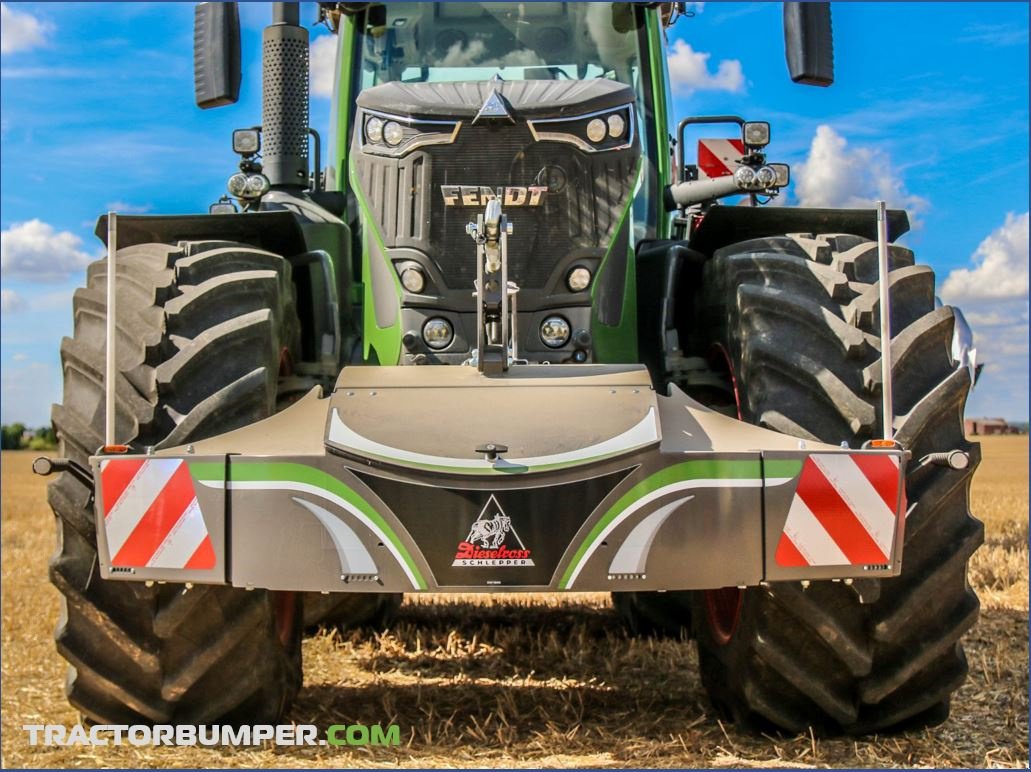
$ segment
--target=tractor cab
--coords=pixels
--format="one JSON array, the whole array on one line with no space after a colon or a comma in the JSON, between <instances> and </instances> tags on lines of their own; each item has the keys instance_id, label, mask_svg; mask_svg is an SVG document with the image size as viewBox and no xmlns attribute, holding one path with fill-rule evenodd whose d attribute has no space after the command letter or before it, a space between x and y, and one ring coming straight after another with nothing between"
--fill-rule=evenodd
<instances>
[{"instance_id":1,"label":"tractor cab","mask_svg":"<svg viewBox=\"0 0 1031 772\"><path fill-rule=\"evenodd\" d=\"M357 203L355 229L368 273L364 277L364 360L385 364L463 364L476 354L477 333L476 262L467 229L492 199L500 202L509 226L507 275L515 305L510 346L524 362L632 361L634 325L621 311L633 296L628 277L634 244L662 231L660 196L668 150L663 78L653 71L661 21L654 8L624 3L373 3L356 12L329 15L340 38L337 120L350 131L340 136L333 172Z\"/></svg>"}]
</instances>

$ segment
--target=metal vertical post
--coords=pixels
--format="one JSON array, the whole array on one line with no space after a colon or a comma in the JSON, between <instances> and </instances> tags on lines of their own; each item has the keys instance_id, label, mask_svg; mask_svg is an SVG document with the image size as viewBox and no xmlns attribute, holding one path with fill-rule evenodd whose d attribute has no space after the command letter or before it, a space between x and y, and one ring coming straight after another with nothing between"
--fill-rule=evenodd
<instances>
[{"instance_id":1,"label":"metal vertical post","mask_svg":"<svg viewBox=\"0 0 1031 772\"><path fill-rule=\"evenodd\" d=\"M503 370L508 370L508 351L510 327L509 309L510 305L510 296L508 290L507 218L502 215L499 220L498 227L498 237L501 261L501 277L500 288L501 310L501 339Z\"/></svg>"},{"instance_id":2,"label":"metal vertical post","mask_svg":"<svg viewBox=\"0 0 1031 772\"><path fill-rule=\"evenodd\" d=\"M888 245L886 201L877 201L877 227L878 249L881 362L882 392L882 430L884 439L889 440L893 438L894 431L893 424L891 341Z\"/></svg>"},{"instance_id":3,"label":"metal vertical post","mask_svg":"<svg viewBox=\"0 0 1031 772\"><path fill-rule=\"evenodd\" d=\"M107 274L106 289L107 299L106 332L105 408L105 446L115 445L115 420L116 405L115 400L117 369L116 350L116 293L115 289L117 238L117 215L113 212L109 212L107 222Z\"/></svg>"}]
</instances>

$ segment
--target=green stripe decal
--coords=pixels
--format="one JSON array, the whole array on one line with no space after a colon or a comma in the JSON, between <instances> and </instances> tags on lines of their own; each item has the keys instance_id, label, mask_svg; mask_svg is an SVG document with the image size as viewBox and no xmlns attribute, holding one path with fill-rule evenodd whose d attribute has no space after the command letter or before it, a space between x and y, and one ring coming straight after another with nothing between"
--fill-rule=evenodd
<instances>
[{"instance_id":1,"label":"green stripe decal","mask_svg":"<svg viewBox=\"0 0 1031 772\"><path fill-rule=\"evenodd\" d=\"M350 164L350 188L355 197L361 212L362 232L362 281L365 289L363 300L363 359L370 363L370 353L374 353L376 358L374 364L389 366L398 365L401 355L402 330L401 311L402 287L397 273L388 256L388 251L353 164ZM397 314L393 325L380 328L376 316L376 303L371 262L372 258L367 243L370 238L375 240L380 252L379 258L387 264L396 296Z\"/></svg>"},{"instance_id":2,"label":"green stripe decal","mask_svg":"<svg viewBox=\"0 0 1031 772\"><path fill-rule=\"evenodd\" d=\"M801 472L803 464L803 460L788 459L774 460L764 459L763 466L764 477L767 479L780 478L793 478L798 476Z\"/></svg>"},{"instance_id":3,"label":"green stripe decal","mask_svg":"<svg viewBox=\"0 0 1031 772\"><path fill-rule=\"evenodd\" d=\"M759 459L751 460L692 460L673 465L655 473L634 486L609 508L594 526L579 547L567 567L559 584L560 589L568 589L575 572L588 551L601 537L605 530L618 516L644 497L667 486L691 480L763 480L763 465ZM801 473L802 461L785 460L766 462L766 477L793 477Z\"/></svg>"},{"instance_id":4,"label":"green stripe decal","mask_svg":"<svg viewBox=\"0 0 1031 772\"><path fill-rule=\"evenodd\" d=\"M326 472L304 464L285 462L230 463L230 482L243 482L298 483L321 489L349 503L381 529L403 559L420 589L427 589L427 584L412 557L392 528L370 504L350 487ZM225 467L219 463L196 463L190 465L192 476L199 481L222 481Z\"/></svg>"}]
</instances>

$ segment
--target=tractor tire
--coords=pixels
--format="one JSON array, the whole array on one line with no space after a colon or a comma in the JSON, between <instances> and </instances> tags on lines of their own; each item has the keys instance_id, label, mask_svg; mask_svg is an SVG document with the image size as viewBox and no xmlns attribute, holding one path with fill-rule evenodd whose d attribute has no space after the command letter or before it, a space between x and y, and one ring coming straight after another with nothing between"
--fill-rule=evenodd
<instances>
[{"instance_id":1,"label":"tractor tire","mask_svg":"<svg viewBox=\"0 0 1031 772\"><path fill-rule=\"evenodd\" d=\"M306 593L304 604L304 625L306 629L320 626L337 628L343 631L361 628L382 630L389 626L402 602L403 593Z\"/></svg>"},{"instance_id":2,"label":"tractor tire","mask_svg":"<svg viewBox=\"0 0 1031 772\"><path fill-rule=\"evenodd\" d=\"M58 652L70 663L66 689L69 701L90 721L103 724L206 723L276 723L301 686L302 595L243 590L225 586L156 585L99 578L96 529L90 490L67 471L48 485L48 498L56 517L59 546L50 563L50 579L62 595L61 617L55 635ZM117 325L116 442L160 448L201 439L264 419L275 411L280 367L297 345L299 331L289 263L278 255L232 242L181 242L177 244L144 244L117 252ZM63 339L64 398L52 413L63 456L82 464L103 445L106 294L106 261L98 261L87 268L87 286L74 293L74 337Z\"/></svg>"},{"instance_id":3,"label":"tractor tire","mask_svg":"<svg viewBox=\"0 0 1031 772\"><path fill-rule=\"evenodd\" d=\"M983 540L983 525L968 512L969 487L980 449L964 438L963 412L972 377L952 360L953 309L935 306L933 272L915 264L911 250L891 245L889 268L895 439L913 455L906 483L908 509L901 576L843 582L775 583L742 591L729 588L690 594L703 683L718 710L746 727L861 734L933 725L947 719L951 695L963 682L968 668L959 638L978 620L979 603L967 580L967 561ZM877 435L881 425L877 244L851 235L793 236L752 240L718 250L705 267L702 289L697 297L696 351L717 351L727 361L742 420L803 439L858 446ZM968 452L971 464L965 470L929 465L917 471L917 461L928 454L955 449Z\"/></svg>"}]
</instances>

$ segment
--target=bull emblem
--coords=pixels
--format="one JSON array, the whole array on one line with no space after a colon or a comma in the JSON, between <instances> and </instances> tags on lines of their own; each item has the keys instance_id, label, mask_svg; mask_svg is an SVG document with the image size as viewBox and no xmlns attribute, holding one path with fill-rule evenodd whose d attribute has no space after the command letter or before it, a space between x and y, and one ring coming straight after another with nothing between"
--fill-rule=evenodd
<instances>
[{"instance_id":1,"label":"bull emblem","mask_svg":"<svg viewBox=\"0 0 1031 772\"><path fill-rule=\"evenodd\" d=\"M506 535L511 528L511 519L506 515L499 513L489 520L478 520L473 523L466 541L472 544L477 544L484 549L495 550L503 543Z\"/></svg>"},{"instance_id":2,"label":"bull emblem","mask_svg":"<svg viewBox=\"0 0 1031 772\"><path fill-rule=\"evenodd\" d=\"M492 493L480 513L469 529L469 535L459 543L452 566L533 566L533 560L530 556L530 551L519 537L511 518L507 515Z\"/></svg>"}]
</instances>

